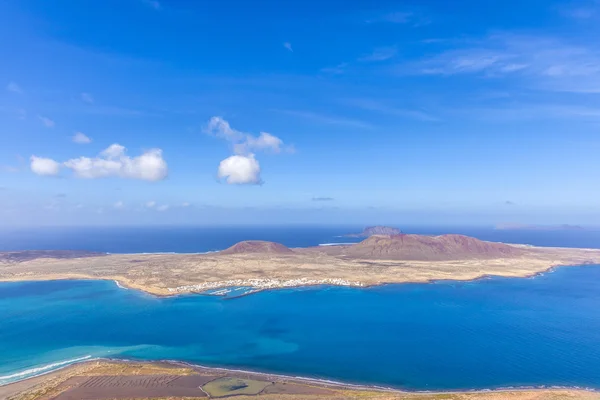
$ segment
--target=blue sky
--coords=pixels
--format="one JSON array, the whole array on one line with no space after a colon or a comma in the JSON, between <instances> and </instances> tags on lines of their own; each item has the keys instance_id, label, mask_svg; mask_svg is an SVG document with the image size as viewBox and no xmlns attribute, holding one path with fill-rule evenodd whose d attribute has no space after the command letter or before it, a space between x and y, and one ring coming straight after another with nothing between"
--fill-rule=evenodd
<instances>
[{"instance_id":1,"label":"blue sky","mask_svg":"<svg viewBox=\"0 0 600 400\"><path fill-rule=\"evenodd\" d=\"M0 219L4 225L309 223L488 224L507 222L600 224L600 43L600 1L593 1L377 1L229 1L151 0L57 1L9 0L0 3L0 191Z\"/></svg>"}]
</instances>

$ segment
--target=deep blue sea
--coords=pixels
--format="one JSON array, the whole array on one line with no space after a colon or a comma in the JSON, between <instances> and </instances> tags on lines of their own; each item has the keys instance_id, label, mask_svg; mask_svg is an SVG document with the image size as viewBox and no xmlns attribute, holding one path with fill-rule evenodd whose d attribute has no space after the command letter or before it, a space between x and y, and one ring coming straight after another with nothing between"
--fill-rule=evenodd
<instances>
[{"instance_id":1,"label":"deep blue sea","mask_svg":"<svg viewBox=\"0 0 600 400\"><path fill-rule=\"evenodd\" d=\"M0 283L0 384L39 374L79 360L101 357L181 360L201 364L418 390L474 389L522 386L575 386L600 388L600 266L564 267L534 278L493 278L470 282L389 285L370 289L321 287L268 291L233 299L199 295L159 298L133 290L125 290L108 281L67 281ZM245 238L275 240L292 247L349 241L339 235L349 232L349 227L325 228L296 227L248 228L129 228L125 230L102 228L24 231L1 238L1 249L82 249L111 252L199 252L221 249ZM596 232L518 232L469 229L434 229L411 230L420 233L460 232L489 240L555 246L600 247L600 238Z\"/></svg>"},{"instance_id":2,"label":"deep blue sea","mask_svg":"<svg viewBox=\"0 0 600 400\"><path fill-rule=\"evenodd\" d=\"M345 234L362 232L364 226L295 226L264 226L174 227L132 227L36 228L9 229L0 227L0 251L36 249L86 250L113 253L144 253L161 252L194 253L221 250L243 240L262 240L275 241L290 247L303 247L329 243L357 242L361 239L344 237ZM472 236L482 240L556 247L575 247L600 248L600 230L563 231L496 230L484 227L421 227L401 226L404 233L431 234L457 233Z\"/></svg>"}]
</instances>

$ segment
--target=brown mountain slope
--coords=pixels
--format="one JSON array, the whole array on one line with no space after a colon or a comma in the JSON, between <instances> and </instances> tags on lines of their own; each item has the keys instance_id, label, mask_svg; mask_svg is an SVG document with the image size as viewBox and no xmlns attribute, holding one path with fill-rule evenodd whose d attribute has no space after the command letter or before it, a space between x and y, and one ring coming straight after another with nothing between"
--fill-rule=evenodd
<instances>
[{"instance_id":1,"label":"brown mountain slope","mask_svg":"<svg viewBox=\"0 0 600 400\"><path fill-rule=\"evenodd\" d=\"M347 247L343 253L347 256L356 258L373 259L420 260L447 260L477 258L505 258L521 256L525 251L518 247L499 243L487 242L466 236L453 234L437 236L431 236L408 234L385 236L380 235L372 236L357 244Z\"/></svg>"},{"instance_id":2,"label":"brown mountain slope","mask_svg":"<svg viewBox=\"0 0 600 400\"><path fill-rule=\"evenodd\" d=\"M281 244L273 242L265 241L242 241L224 250L219 252L218 254L247 254L252 253L275 254L293 254L294 252L287 247Z\"/></svg>"}]
</instances>

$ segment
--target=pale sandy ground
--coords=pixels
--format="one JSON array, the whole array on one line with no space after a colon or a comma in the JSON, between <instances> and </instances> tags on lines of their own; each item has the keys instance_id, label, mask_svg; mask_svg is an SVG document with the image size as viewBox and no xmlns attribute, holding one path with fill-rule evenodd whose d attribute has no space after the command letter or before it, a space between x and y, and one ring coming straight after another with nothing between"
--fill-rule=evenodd
<instances>
[{"instance_id":1,"label":"pale sandy ground","mask_svg":"<svg viewBox=\"0 0 600 400\"><path fill-rule=\"evenodd\" d=\"M273 394L263 393L253 396L235 396L236 399L302 400L338 400L347 399L392 400L400 399L411 400L570 400L600 400L600 393L580 390L561 389L557 390L525 390L458 393L412 393L397 391L378 391L371 389L355 389L348 387L327 385L316 382L298 381L294 379L241 373L226 373L221 370L199 369L161 363L117 362L99 360L72 366L56 372L10 385L0 387L0 399L15 400L50 400L72 389L67 380L74 377L106 376L165 375L171 376L199 374L217 376L224 375L263 380L270 383L274 380L296 386L306 394ZM163 399L174 399L174 397L163 397Z\"/></svg>"},{"instance_id":2,"label":"pale sandy ground","mask_svg":"<svg viewBox=\"0 0 600 400\"><path fill-rule=\"evenodd\" d=\"M422 282L445 279L454 280L470 280L489 275L512 277L532 276L556 266L600 263L600 250L551 248L530 248L520 257L492 259L470 259L450 261L415 261L358 259L345 257L337 249L323 248L293 249L297 252L291 255L253 254L226 255L210 254L133 254L67 259L38 259L22 262L0 262L0 281L48 280L57 279L108 279L118 281L121 285L158 295L173 295L174 289L192 285L200 285L212 282L217 286L231 286L230 280L275 279L286 281L305 278L314 280L337 279L361 283L366 286L387 283ZM177 292L199 291L192 287Z\"/></svg>"}]
</instances>

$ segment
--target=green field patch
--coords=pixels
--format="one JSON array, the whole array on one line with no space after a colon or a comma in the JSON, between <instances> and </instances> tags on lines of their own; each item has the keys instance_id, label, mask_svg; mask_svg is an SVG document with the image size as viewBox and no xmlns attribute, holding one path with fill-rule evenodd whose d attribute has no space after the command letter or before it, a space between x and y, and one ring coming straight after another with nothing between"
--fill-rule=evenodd
<instances>
[{"instance_id":1,"label":"green field patch","mask_svg":"<svg viewBox=\"0 0 600 400\"><path fill-rule=\"evenodd\" d=\"M263 391L265 387L266 387L272 384L270 382L266 382L247 379L243 379L231 377L224 377L212 381L202 386L202 389L212 397L222 397L238 395L256 395Z\"/></svg>"}]
</instances>

